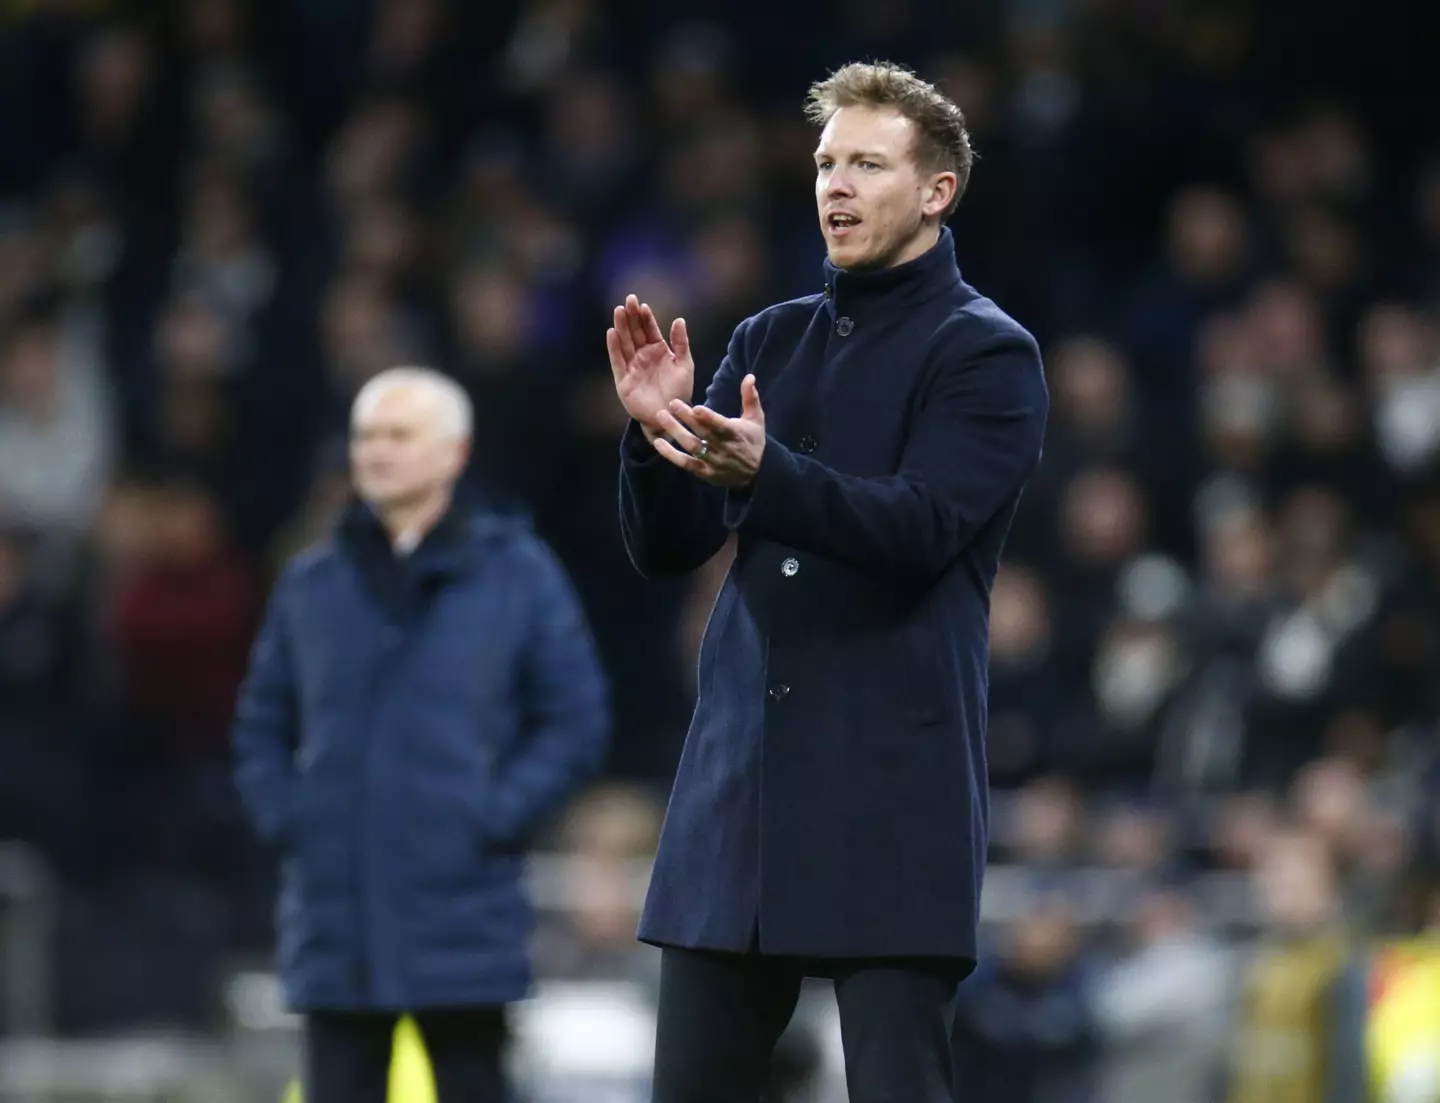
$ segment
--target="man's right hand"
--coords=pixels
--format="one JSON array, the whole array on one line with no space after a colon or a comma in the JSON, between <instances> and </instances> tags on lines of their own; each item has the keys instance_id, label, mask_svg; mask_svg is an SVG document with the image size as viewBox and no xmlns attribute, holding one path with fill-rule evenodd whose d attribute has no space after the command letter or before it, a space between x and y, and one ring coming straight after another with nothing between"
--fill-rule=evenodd
<instances>
[{"instance_id":1,"label":"man's right hand","mask_svg":"<svg viewBox=\"0 0 1440 1103\"><path fill-rule=\"evenodd\" d=\"M692 401L694 382L694 368L685 322L679 317L672 323L669 345L665 341L655 316L647 304L641 304L635 295L629 295L624 305L615 308L613 327L606 332L607 346L618 397L627 411L640 425L650 441L663 433L658 419L672 400Z\"/></svg>"}]
</instances>

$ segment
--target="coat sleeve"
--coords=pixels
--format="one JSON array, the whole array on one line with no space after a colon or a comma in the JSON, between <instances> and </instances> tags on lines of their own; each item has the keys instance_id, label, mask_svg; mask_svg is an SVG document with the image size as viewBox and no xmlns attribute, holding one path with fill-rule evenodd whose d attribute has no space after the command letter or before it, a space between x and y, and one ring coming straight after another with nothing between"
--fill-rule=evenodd
<instances>
[{"instance_id":1,"label":"coat sleeve","mask_svg":"<svg viewBox=\"0 0 1440 1103\"><path fill-rule=\"evenodd\" d=\"M555 813L603 764L609 731L607 691L597 651L577 597L557 558L537 540L527 542L526 554L532 592L531 615L522 652L519 692L522 727L517 745L496 763L493 792L482 811L486 841L504 847L522 846L538 826Z\"/></svg>"},{"instance_id":2,"label":"coat sleeve","mask_svg":"<svg viewBox=\"0 0 1440 1103\"><path fill-rule=\"evenodd\" d=\"M625 546L634 566L646 578L689 573L704 564L724 546L729 534L724 521L724 491L701 481L667 461L646 438L638 423L631 421L622 439L620 477L620 523ZM749 319L733 333L727 353L708 388L704 405L728 418L739 415L739 384L746 374L744 344Z\"/></svg>"},{"instance_id":3,"label":"coat sleeve","mask_svg":"<svg viewBox=\"0 0 1440 1103\"><path fill-rule=\"evenodd\" d=\"M744 535L774 541L860 570L931 579L942 573L962 554L975 535L1020 488L1039 463L1048 403L1038 348L1028 335L1019 330L1000 336L977 351L940 364L916 410L896 475L866 478L841 473L768 439L758 474L746 491L727 493L724 523Z\"/></svg>"},{"instance_id":4,"label":"coat sleeve","mask_svg":"<svg viewBox=\"0 0 1440 1103\"><path fill-rule=\"evenodd\" d=\"M282 576L272 595L266 615L252 649L249 667L238 694L232 737L236 782L248 817L255 832L266 843L283 846L291 839L295 780L293 754L298 742L298 714L295 670L286 622L285 603L286 577Z\"/></svg>"}]
</instances>

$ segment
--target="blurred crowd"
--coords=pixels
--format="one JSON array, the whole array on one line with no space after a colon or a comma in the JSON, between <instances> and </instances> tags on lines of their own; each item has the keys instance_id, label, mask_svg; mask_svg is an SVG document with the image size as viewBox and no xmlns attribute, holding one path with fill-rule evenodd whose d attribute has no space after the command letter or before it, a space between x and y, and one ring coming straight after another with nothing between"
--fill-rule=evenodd
<instances>
[{"instance_id":1,"label":"blurred crowd","mask_svg":"<svg viewBox=\"0 0 1440 1103\"><path fill-rule=\"evenodd\" d=\"M1027 1002L1087 991L1066 1038L1083 1064L1096 1038L1141 1039L1156 993L1183 989L1217 1040L1235 1012L1232 951L1197 884L1214 870L1261 878L1250 932L1323 931L1324 938L1424 929L1440 843L1440 147L1434 122L1395 108L1434 99L1440 74L1415 51L1435 14L1376 0L1358 23L1347 5L1235 0L996 0L976 4L696 2L677 12L642 0L372 0L0 1L0 832L44 853L63 884L61 1022L76 1030L147 1020L208 1022L219 963L268 944L269 872L241 828L227 770L227 721L268 584L287 555L325 532L345 497L345 412L358 387L380 367L432 363L461 379L477 403L473 488L497 509L525 514L562 557L588 608L615 692L617 834L559 832L588 910L540 939L553 972L636 969L616 855L644 856L688 715L695 651L725 557L685 582L645 583L628 567L615 522L616 447L622 424L600 340L609 309L627 291L688 322L701 374L713 370L735 323L769 302L814 291L821 277L804 88L842 61L880 55L915 66L966 110L979 160L954 225L965 276L1033 329L1045 348L1054 404L1044 464L1024 499L994 596L990 758L997 795L996 857L1033 871L1043 903L971 985L976 1046L1003 1047L1025 1069ZM1097 866L1132 872L1112 937L1074 915L1072 879ZM1096 953L1111 963L1113 986L1072 980ZM1331 949L1314 960L1342 980L1360 951Z\"/></svg>"}]
</instances>

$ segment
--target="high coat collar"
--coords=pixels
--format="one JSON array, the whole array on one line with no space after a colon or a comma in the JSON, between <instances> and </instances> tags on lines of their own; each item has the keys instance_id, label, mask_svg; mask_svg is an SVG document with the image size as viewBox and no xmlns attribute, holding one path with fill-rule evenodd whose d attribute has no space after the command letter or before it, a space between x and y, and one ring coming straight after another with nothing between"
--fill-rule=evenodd
<instances>
[{"instance_id":1,"label":"high coat collar","mask_svg":"<svg viewBox=\"0 0 1440 1103\"><path fill-rule=\"evenodd\" d=\"M408 557L423 577L452 577L462 573L473 563L478 550L476 537L489 537L501 531L498 520L479 510L457 490L456 497L445 513ZM357 497L352 497L340 517L336 532L341 545L363 558L389 560L394 558L390 537L371 507Z\"/></svg>"},{"instance_id":2,"label":"high coat collar","mask_svg":"<svg viewBox=\"0 0 1440 1103\"><path fill-rule=\"evenodd\" d=\"M896 266L875 270L852 271L836 267L827 257L823 263L826 305L836 317L852 316L873 311L913 306L961 283L961 275L956 258L953 234L948 226L942 226L939 238L934 246L919 257Z\"/></svg>"}]
</instances>

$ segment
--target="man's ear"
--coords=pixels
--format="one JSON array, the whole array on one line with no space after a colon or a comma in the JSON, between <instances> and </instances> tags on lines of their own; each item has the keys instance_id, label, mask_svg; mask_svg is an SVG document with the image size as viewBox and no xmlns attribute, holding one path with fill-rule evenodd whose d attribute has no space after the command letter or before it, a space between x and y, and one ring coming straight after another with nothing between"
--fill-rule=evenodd
<instances>
[{"instance_id":1,"label":"man's ear","mask_svg":"<svg viewBox=\"0 0 1440 1103\"><path fill-rule=\"evenodd\" d=\"M958 187L958 179L954 172L946 171L935 174L931 179L923 210L926 217L937 216L947 209L954 198Z\"/></svg>"}]
</instances>

